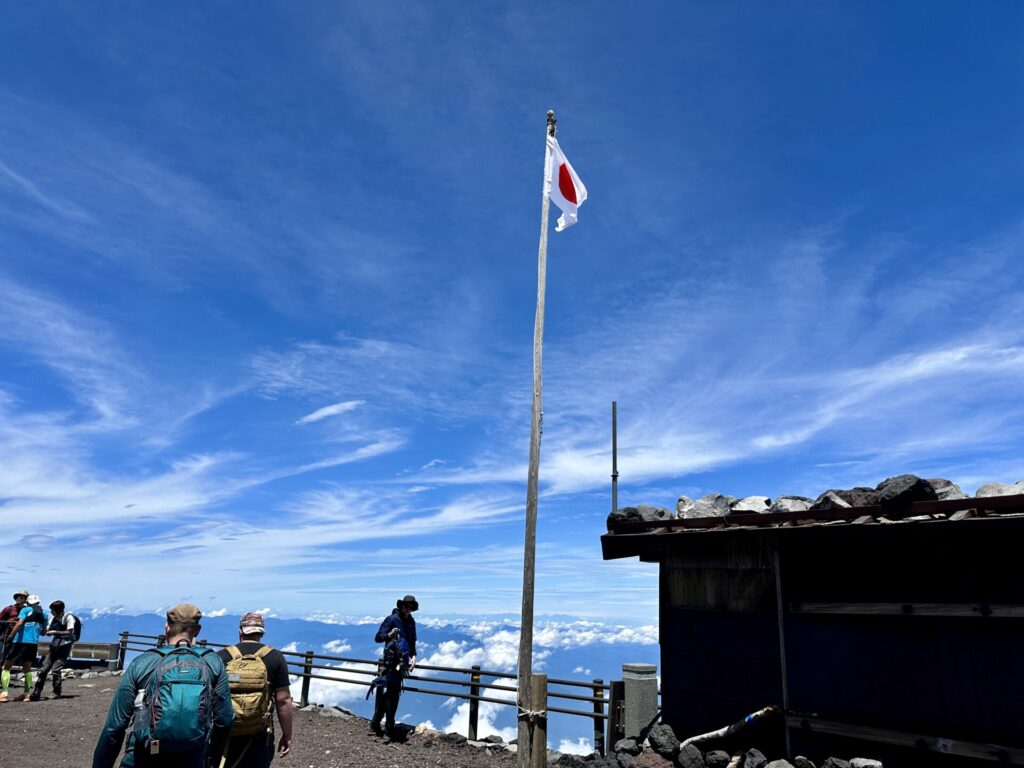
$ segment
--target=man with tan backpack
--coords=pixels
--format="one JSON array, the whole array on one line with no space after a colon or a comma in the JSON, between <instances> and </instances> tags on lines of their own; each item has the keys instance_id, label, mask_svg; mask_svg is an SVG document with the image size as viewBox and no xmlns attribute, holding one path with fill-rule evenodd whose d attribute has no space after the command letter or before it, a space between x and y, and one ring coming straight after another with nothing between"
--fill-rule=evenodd
<instances>
[{"instance_id":1,"label":"man with tan backpack","mask_svg":"<svg viewBox=\"0 0 1024 768\"><path fill-rule=\"evenodd\" d=\"M288 755L292 739L292 709L287 662L281 652L260 642L265 630L264 618L258 613L247 613L242 617L239 627L239 642L218 652L226 666L235 718L225 759L221 765L225 768L268 768L275 755L273 713L276 709L282 732L275 751L280 758Z\"/></svg>"}]
</instances>

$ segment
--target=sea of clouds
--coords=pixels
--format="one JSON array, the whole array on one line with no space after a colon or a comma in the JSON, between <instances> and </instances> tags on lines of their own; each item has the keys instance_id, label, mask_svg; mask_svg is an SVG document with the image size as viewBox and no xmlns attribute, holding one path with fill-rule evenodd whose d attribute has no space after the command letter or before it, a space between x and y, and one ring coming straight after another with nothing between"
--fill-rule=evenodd
<instances>
[{"instance_id":1,"label":"sea of clouds","mask_svg":"<svg viewBox=\"0 0 1024 768\"><path fill-rule=\"evenodd\" d=\"M330 668L313 670L320 677L310 680L309 701L328 706L341 705L369 718L373 701L366 699L366 682L374 675L382 646L373 640L382 616L347 616L322 614L301 619L281 619L268 609L265 641L284 651L299 653L311 650L320 656L335 657L319 663ZM658 634L656 626L615 624L564 617L546 617L535 620L533 668L554 678L584 682L620 679L623 663L659 663ZM425 618L418 622L418 678L463 679L458 673L423 670L422 665L464 669L477 665L486 672L516 673L519 645L519 623L512 617ZM406 692L402 698L398 718L403 722L467 734L469 718L469 702L453 697ZM162 629L162 611L133 616L112 608L84 612L89 640L114 640L122 630L157 635ZM509 703L479 702L478 736L496 734L507 741L516 737L515 679L483 679L514 690L487 689L483 695ZM593 721L589 718L551 713L548 724L549 746L562 752L585 754L593 751ZM223 608L205 612L202 636L213 642L227 643L236 641L238 616ZM456 685L409 680L409 685L456 691ZM557 706L589 711L590 704L560 701ZM293 677L293 697L299 697L299 678Z\"/></svg>"}]
</instances>

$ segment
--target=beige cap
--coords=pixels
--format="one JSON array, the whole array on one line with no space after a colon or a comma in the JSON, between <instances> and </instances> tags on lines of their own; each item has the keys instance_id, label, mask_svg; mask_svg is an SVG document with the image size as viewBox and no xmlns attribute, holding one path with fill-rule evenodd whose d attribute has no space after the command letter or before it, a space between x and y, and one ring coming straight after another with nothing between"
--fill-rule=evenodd
<instances>
[{"instance_id":1,"label":"beige cap","mask_svg":"<svg viewBox=\"0 0 1024 768\"><path fill-rule=\"evenodd\" d=\"M201 610L195 605L186 603L182 603L169 610L166 615L168 624L185 624L194 623L198 624L202 618Z\"/></svg>"},{"instance_id":2,"label":"beige cap","mask_svg":"<svg viewBox=\"0 0 1024 768\"><path fill-rule=\"evenodd\" d=\"M28 598L30 593L24 589L17 592L13 593L13 598L22 597Z\"/></svg>"}]
</instances>

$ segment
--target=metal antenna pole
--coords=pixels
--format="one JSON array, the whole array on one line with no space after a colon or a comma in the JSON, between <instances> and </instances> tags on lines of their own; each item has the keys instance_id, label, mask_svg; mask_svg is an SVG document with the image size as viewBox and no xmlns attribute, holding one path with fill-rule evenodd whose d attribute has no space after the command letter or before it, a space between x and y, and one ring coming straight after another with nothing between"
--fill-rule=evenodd
<instances>
[{"instance_id":1,"label":"metal antenna pole","mask_svg":"<svg viewBox=\"0 0 1024 768\"><path fill-rule=\"evenodd\" d=\"M612 400L612 472L611 476L612 482L612 513L618 509L617 494L617 486L619 474L617 468L617 402Z\"/></svg>"}]
</instances>

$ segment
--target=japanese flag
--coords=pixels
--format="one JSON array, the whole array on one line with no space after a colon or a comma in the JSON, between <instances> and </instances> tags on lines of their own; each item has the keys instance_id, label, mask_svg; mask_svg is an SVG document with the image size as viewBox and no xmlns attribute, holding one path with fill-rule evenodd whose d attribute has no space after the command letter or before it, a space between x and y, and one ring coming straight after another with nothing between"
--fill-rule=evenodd
<instances>
[{"instance_id":1,"label":"japanese flag","mask_svg":"<svg viewBox=\"0 0 1024 768\"><path fill-rule=\"evenodd\" d=\"M577 209L587 198L587 190L562 151L557 141L552 135L547 140L550 159L550 171L547 182L547 193L552 201L561 209L562 213L557 222L555 231L561 231L577 223Z\"/></svg>"}]
</instances>

